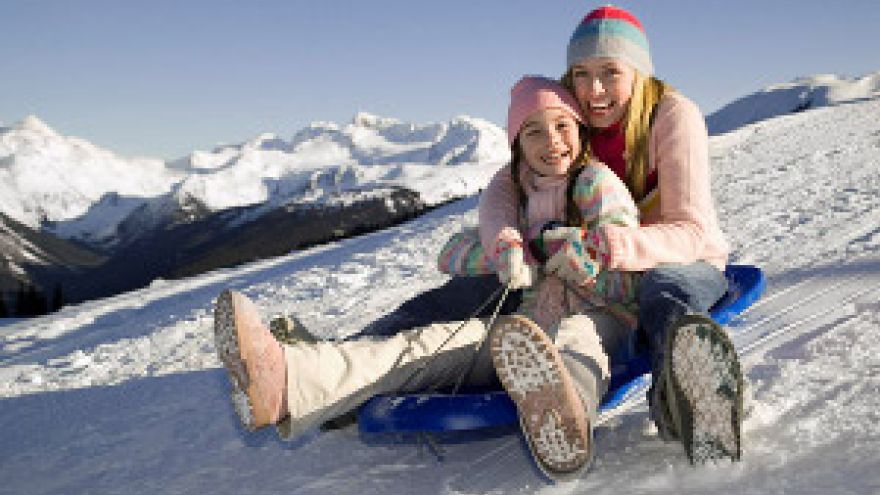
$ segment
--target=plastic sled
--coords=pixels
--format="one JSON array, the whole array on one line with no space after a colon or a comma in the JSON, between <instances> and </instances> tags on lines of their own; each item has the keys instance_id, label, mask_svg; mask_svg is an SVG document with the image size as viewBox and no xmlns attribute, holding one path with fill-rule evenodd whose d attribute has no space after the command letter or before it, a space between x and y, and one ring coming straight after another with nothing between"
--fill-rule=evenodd
<instances>
[{"instance_id":1,"label":"plastic sled","mask_svg":"<svg viewBox=\"0 0 880 495\"><path fill-rule=\"evenodd\" d=\"M499 427L516 424L518 419L515 405L505 391L491 391L482 393L461 393L457 394L429 393L378 395L365 403L357 413L360 433L426 433L471 430ZM750 265L729 265L724 272L730 284L727 293L710 311L711 317L720 324L724 325L751 306L763 294L765 287L765 279L761 269ZM648 357L644 353L613 367L609 388L600 407L600 413L617 407L633 393L639 391L650 369Z\"/></svg>"}]
</instances>

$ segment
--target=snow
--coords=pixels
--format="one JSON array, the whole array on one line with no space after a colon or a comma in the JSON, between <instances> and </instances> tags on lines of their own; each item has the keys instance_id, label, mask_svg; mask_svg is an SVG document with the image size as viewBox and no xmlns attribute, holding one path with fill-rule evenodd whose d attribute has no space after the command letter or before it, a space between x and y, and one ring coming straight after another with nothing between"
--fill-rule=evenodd
<instances>
[{"instance_id":1,"label":"snow","mask_svg":"<svg viewBox=\"0 0 880 495\"><path fill-rule=\"evenodd\" d=\"M707 117L707 125L711 134L722 134L749 124L776 116L808 109L874 98L880 95L880 71L855 78L847 78L832 74L824 74L799 78L787 83L771 85L760 91L739 99L725 106Z\"/></svg>"},{"instance_id":2,"label":"snow","mask_svg":"<svg viewBox=\"0 0 880 495\"><path fill-rule=\"evenodd\" d=\"M84 214L107 193L144 198L154 196L166 191L178 179L179 173L166 168L162 160L147 158L123 158L79 138L62 136L34 116L28 116L13 126L0 129L0 211L24 224L37 229L43 221L59 221L73 219Z\"/></svg>"},{"instance_id":3,"label":"snow","mask_svg":"<svg viewBox=\"0 0 880 495\"><path fill-rule=\"evenodd\" d=\"M346 337L414 294L441 284L446 278L435 270L434 256L448 235L476 222L476 198L458 200L401 226L285 256L187 279L157 282L141 290L65 308L57 314L0 326L0 493L316 493L353 494L424 493L453 494L487 493L598 494L642 493L811 494L880 492L880 218L880 99L867 99L760 121L710 140L715 198L723 227L733 247L732 262L758 264L768 276L768 292L750 311L730 324L750 384L743 461L691 468L679 445L662 443L649 423L645 401L639 397L603 418L597 436L598 459L592 471L577 481L547 485L530 461L518 435L484 435L442 443L446 456L442 462L413 443L359 436L354 428L309 436L293 443L280 442L269 429L251 435L240 428L230 406L225 375L213 352L211 302L224 287L236 288L252 298L264 314L293 313L323 338ZM360 140L391 140L399 123L376 120L381 133L359 128ZM414 178L418 173L401 166L398 173Z\"/></svg>"}]
</instances>

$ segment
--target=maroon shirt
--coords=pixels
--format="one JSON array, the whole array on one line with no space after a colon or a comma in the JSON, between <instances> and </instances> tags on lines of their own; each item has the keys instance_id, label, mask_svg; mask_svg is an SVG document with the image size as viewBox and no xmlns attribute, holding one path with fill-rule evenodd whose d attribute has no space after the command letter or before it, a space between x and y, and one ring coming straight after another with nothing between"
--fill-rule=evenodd
<instances>
[{"instance_id":1,"label":"maroon shirt","mask_svg":"<svg viewBox=\"0 0 880 495\"><path fill-rule=\"evenodd\" d=\"M625 183L627 183L626 170L626 163L624 158L625 146L625 138L620 121L604 129L598 129L593 132L589 139L590 147L594 157L606 165ZM654 170L648 174L645 193L647 194L657 186L657 172Z\"/></svg>"}]
</instances>

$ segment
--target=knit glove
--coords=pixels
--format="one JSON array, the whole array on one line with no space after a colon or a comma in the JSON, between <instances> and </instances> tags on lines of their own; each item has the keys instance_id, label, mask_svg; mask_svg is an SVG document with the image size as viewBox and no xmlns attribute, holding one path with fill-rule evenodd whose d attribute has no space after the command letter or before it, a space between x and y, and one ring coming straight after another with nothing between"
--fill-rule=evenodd
<instances>
[{"instance_id":1,"label":"knit glove","mask_svg":"<svg viewBox=\"0 0 880 495\"><path fill-rule=\"evenodd\" d=\"M497 273L502 284L512 289L518 289L531 286L536 279L537 275L537 267L535 266L526 264L524 251L521 244L509 241L500 241L496 252L497 266Z\"/></svg>"},{"instance_id":2,"label":"knit glove","mask_svg":"<svg viewBox=\"0 0 880 495\"><path fill-rule=\"evenodd\" d=\"M551 273L578 286L593 285L596 277L607 263L609 258L604 236L595 231L586 231L578 227L557 227L542 234L544 247L549 257L544 269L546 273Z\"/></svg>"}]
</instances>

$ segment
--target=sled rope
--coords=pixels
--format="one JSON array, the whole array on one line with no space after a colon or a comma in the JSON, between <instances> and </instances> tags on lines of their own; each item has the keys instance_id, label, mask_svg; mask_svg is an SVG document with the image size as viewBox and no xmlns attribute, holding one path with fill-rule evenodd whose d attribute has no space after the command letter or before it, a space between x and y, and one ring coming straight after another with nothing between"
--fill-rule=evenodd
<instances>
[{"instance_id":1,"label":"sled rope","mask_svg":"<svg viewBox=\"0 0 880 495\"><path fill-rule=\"evenodd\" d=\"M504 303L510 291L510 286L508 285L504 287L503 292L495 309L486 326L486 331L476 346L469 363L468 367L460 374L455 386L452 391L453 395L457 394L464 380L472 371L475 365L478 356L485 344L488 332L493 326L502 306ZM490 300L496 295L494 293L493 296Z\"/></svg>"},{"instance_id":2,"label":"sled rope","mask_svg":"<svg viewBox=\"0 0 880 495\"><path fill-rule=\"evenodd\" d=\"M500 299L490 320L488 328L490 328L498 314L509 293L509 287L504 286L497 289L466 319L435 349L427 361L416 368L401 384L400 389L404 389L420 374L437 359L439 353L464 327L470 320L475 318L497 297L501 294ZM464 376L469 373L474 365L476 358L475 353L467 370L457 381L455 392L463 380ZM402 360L408 349L405 349L398 357L393 367L397 367ZM480 347L485 340L485 334L478 344ZM435 391L437 386L432 386L430 391Z\"/></svg>"}]
</instances>

